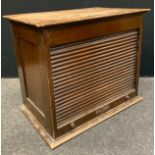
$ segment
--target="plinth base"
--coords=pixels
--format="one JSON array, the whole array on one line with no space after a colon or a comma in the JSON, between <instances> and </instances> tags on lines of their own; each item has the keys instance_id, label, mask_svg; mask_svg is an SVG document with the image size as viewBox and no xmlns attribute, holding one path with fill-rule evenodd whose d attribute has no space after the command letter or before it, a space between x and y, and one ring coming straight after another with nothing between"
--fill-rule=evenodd
<instances>
[{"instance_id":1,"label":"plinth base","mask_svg":"<svg viewBox=\"0 0 155 155\"><path fill-rule=\"evenodd\" d=\"M30 121L35 129L36 129L45 141L50 147L52 149L53 149L64 143L69 140L83 132L90 128L113 116L118 113L135 104L142 100L143 98L139 96L137 96L119 105L108 111L93 119L78 127L69 132L62 136L56 139L53 139L42 126L29 110L23 105L20 108L21 110L26 116Z\"/></svg>"}]
</instances>

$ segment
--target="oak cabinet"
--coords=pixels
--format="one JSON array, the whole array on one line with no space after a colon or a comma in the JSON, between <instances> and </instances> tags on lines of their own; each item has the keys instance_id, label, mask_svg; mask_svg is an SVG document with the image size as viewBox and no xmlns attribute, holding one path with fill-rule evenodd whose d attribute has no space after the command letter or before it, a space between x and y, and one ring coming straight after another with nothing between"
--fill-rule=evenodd
<instances>
[{"instance_id":1,"label":"oak cabinet","mask_svg":"<svg viewBox=\"0 0 155 155\"><path fill-rule=\"evenodd\" d=\"M18 70L22 89L23 103L21 109L50 147L54 148L88 129L142 100L142 97L138 96L138 83L140 64L140 60L142 36L142 14L150 10L148 9L105 8L89 8L83 9L51 12L10 15L4 17L11 21L16 51Z\"/></svg>"}]
</instances>

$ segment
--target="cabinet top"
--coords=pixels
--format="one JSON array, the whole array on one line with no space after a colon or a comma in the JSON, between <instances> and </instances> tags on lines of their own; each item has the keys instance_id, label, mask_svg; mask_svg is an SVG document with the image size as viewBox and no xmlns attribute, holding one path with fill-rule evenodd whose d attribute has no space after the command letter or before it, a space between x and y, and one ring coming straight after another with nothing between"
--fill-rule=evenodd
<instances>
[{"instance_id":1,"label":"cabinet top","mask_svg":"<svg viewBox=\"0 0 155 155\"><path fill-rule=\"evenodd\" d=\"M18 22L30 25L37 27L42 27L54 25L69 23L94 19L103 18L113 17L118 16L132 14L144 13L150 11L150 9L146 8L107 8L96 7L92 8L87 8L71 10L55 11L48 12L32 13L21 14L13 15L6 15L3 17L9 20Z\"/></svg>"}]
</instances>

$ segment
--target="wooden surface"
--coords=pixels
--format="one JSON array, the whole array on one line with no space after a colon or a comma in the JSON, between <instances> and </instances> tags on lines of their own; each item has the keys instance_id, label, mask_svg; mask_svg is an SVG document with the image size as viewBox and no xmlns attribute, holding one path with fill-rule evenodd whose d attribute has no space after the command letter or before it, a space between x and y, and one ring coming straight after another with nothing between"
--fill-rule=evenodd
<instances>
[{"instance_id":1,"label":"wooden surface","mask_svg":"<svg viewBox=\"0 0 155 155\"><path fill-rule=\"evenodd\" d=\"M36 118L51 135L53 127L52 126L51 115L50 98L48 92L49 92L48 88L47 71L46 61L44 49L45 44L42 48L41 36L39 31L36 31L36 29L22 24L15 23L12 25L12 29L14 36L14 41L16 48L16 53L18 69L18 74L20 79L22 91L23 99L23 101L26 107L34 114Z\"/></svg>"},{"instance_id":2,"label":"wooden surface","mask_svg":"<svg viewBox=\"0 0 155 155\"><path fill-rule=\"evenodd\" d=\"M52 80L52 85L55 100L54 101L57 126L57 136L62 135L83 123L91 118L96 117L94 113L100 107L102 109L104 101L103 97L106 95L107 91L112 94L112 96L108 98L111 99L114 97L114 93L111 92L118 87L114 85L110 87L106 86L108 88L105 93L101 93L107 83L114 84L114 82L118 82L118 78L124 79L124 76L128 76L127 72L131 69L131 65L133 70L131 82L132 89L126 95L132 92L137 92L138 83L134 82L139 80L139 76L134 76L139 74L138 65L140 62L136 60L139 50L141 45L140 36L139 30L141 29L142 21L142 16L138 15L134 15L130 16L121 16L118 18L109 18L106 20L102 19L95 21L85 22L49 27L46 31L50 41L51 60ZM133 36L126 36L124 42L121 38L115 39L118 37L118 33L122 34L124 32L131 32L137 30L137 34L134 39ZM131 50L125 50L124 47L129 48L134 48L130 45L135 43L135 54L131 56L132 52ZM113 42L117 42L111 44L108 35L117 35ZM69 119L59 122L59 113L61 118L65 119L64 115L68 115ZM97 104L95 107L88 110L84 109L93 104L96 104L99 103L99 107ZM83 113L79 112L76 107L84 111ZM70 115L74 114L78 111L78 115L74 116L69 116ZM111 76L111 79L106 80L107 75ZM59 109L57 103L60 102L61 109ZM102 87L98 93L96 93L99 87ZM121 67L124 65L128 65L124 69ZM66 114L61 108L67 110ZM124 74L116 74L120 71ZM110 72L106 71L106 66ZM74 122L74 127L70 126ZM106 40L102 42L101 39L106 39ZM114 81L113 81L111 80L114 75ZM120 54L123 49L124 53ZM129 41L132 44L128 45ZM122 84L119 81L119 86ZM127 82L122 83L127 85ZM119 70L119 66L122 70ZM113 58L111 61L111 56ZM97 97L92 97L95 95ZM117 98L115 95L115 100ZM119 100L121 97L119 95ZM102 54L105 54L103 57ZM115 45L115 49L113 48ZM84 107L83 109L81 105ZM106 59L107 54L108 56Z\"/></svg>"},{"instance_id":3,"label":"wooden surface","mask_svg":"<svg viewBox=\"0 0 155 155\"><path fill-rule=\"evenodd\" d=\"M94 19L101 18L105 18L118 16L123 15L132 14L143 13L149 11L150 11L150 9L142 8L133 8L135 9L127 8L101 8L98 7L94 8L87 8L74 10L58 11L47 12L37 13L32 13L13 15L9 15L3 16L6 18L10 20L26 24L31 25L38 27L42 27L46 26L55 25L59 24L76 22L81 21Z\"/></svg>"},{"instance_id":4,"label":"wooden surface","mask_svg":"<svg viewBox=\"0 0 155 155\"><path fill-rule=\"evenodd\" d=\"M45 141L49 146L52 150L53 149L57 147L62 144L78 135L94 126L104 121L120 112L133 105L141 101L143 98L139 96L136 97L131 99L121 104L106 112L99 116L94 119L91 120L75 129L68 133L62 136L55 140L48 134L42 125L40 125L40 124L29 110L23 105L22 104L21 109L28 119L29 119L33 126L38 132Z\"/></svg>"},{"instance_id":5,"label":"wooden surface","mask_svg":"<svg viewBox=\"0 0 155 155\"><path fill-rule=\"evenodd\" d=\"M138 15L134 15L132 16L120 16L119 18L115 18L111 19L109 18L106 20L102 19L93 21L84 22L73 24L59 25L47 28L45 29L47 30L50 42L50 46L53 47L57 46L64 45L71 43L79 42L92 39L94 38L94 39L98 37L102 37L107 35L116 33L124 31L128 31L136 29L139 29L139 27L142 23L142 16Z\"/></svg>"},{"instance_id":6,"label":"wooden surface","mask_svg":"<svg viewBox=\"0 0 155 155\"><path fill-rule=\"evenodd\" d=\"M71 123L78 119L82 117L81 114L85 116L87 112L91 113L90 110L94 111L98 109L98 105L103 107L110 103L114 100L118 99L130 93L135 91L135 84L136 60L138 40L138 30L130 31L118 33L104 37L86 41L74 44L68 44L66 48L66 46L61 46L57 49L51 48L51 56L53 75L56 115L58 128L64 124Z\"/></svg>"},{"instance_id":7,"label":"wooden surface","mask_svg":"<svg viewBox=\"0 0 155 155\"><path fill-rule=\"evenodd\" d=\"M102 19L93 21L76 23L77 24L69 24L40 29L19 23L12 22L15 42L16 43L17 55L19 62L19 74L23 91L23 96L25 105L34 115L39 122L46 130L55 139L63 135L67 132L70 132L77 127L101 114L97 112L105 108L107 110L111 109L110 104L118 100L122 102L122 98L128 96L131 98L136 96L138 81L138 68L139 61L136 61L137 53L141 46L141 42L139 39L139 29L142 24L142 20L141 15L134 15L130 16L121 16L117 18L109 18L106 20Z\"/></svg>"},{"instance_id":8,"label":"wooden surface","mask_svg":"<svg viewBox=\"0 0 155 155\"><path fill-rule=\"evenodd\" d=\"M98 8L91 8L85 9L56 12L19 15L5 17L16 21L11 21L13 30L16 49L17 61L23 94L24 108L22 108L37 130L43 135L44 139L48 138L47 142L52 148L57 146L77 135L89 128L106 119L141 100L137 95L138 90L139 68L142 38L142 14L150 9L120 9ZM39 29L29 25L33 25L38 27L52 25L54 26ZM72 24L61 24L70 22L85 21ZM21 23L22 22L27 23L28 25ZM89 20L97 18L97 20Z\"/></svg>"}]
</instances>

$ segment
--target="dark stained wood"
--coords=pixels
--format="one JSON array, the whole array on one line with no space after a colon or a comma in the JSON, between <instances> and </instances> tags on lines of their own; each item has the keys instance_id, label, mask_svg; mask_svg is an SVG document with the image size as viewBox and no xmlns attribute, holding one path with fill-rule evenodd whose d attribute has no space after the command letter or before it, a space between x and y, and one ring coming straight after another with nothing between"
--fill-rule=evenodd
<instances>
[{"instance_id":1,"label":"dark stained wood","mask_svg":"<svg viewBox=\"0 0 155 155\"><path fill-rule=\"evenodd\" d=\"M66 46L60 46L57 48L51 48L51 62L53 73L54 90L55 98L56 112L57 122L58 128L62 127L62 123L66 125L66 119L68 124L73 122L73 120L77 119L82 112L86 116L86 112L99 104L105 105L108 99L114 97L125 96L128 92L135 91L135 87L134 83L136 82L135 73L136 57L138 42L138 33L137 29L132 31L122 32L100 38L96 38L95 40L90 40L78 43L74 43Z\"/></svg>"},{"instance_id":2,"label":"dark stained wood","mask_svg":"<svg viewBox=\"0 0 155 155\"><path fill-rule=\"evenodd\" d=\"M14 36L14 40L16 48L16 52L18 68L18 74L20 78L23 95L23 100L26 107L32 111L34 115L46 130L51 134L51 127L52 129L51 120L50 104L49 100L50 98L47 93L49 92L48 88L48 84L46 78L47 77L46 72L45 73L47 67L44 64L44 57L42 56L41 43L41 32L37 30L27 26L15 23L12 23L12 28Z\"/></svg>"},{"instance_id":3,"label":"dark stained wood","mask_svg":"<svg viewBox=\"0 0 155 155\"><path fill-rule=\"evenodd\" d=\"M138 28L141 23L141 16L133 15L134 16L129 16L109 19L109 18L104 20L104 19L99 20L95 20L87 22L83 22L81 27L81 23L66 25L53 26L51 29L50 27L47 29L48 31L51 42L51 46L55 46L62 45L68 43L76 42L89 39L92 38L101 37L105 35L112 34L119 32L126 31L134 29L138 29Z\"/></svg>"},{"instance_id":4,"label":"dark stained wood","mask_svg":"<svg viewBox=\"0 0 155 155\"><path fill-rule=\"evenodd\" d=\"M142 14L150 9L135 9L91 8L89 9L84 9L53 12L4 16L11 21L17 58L18 70L22 90L24 106L22 106L22 110L30 120L34 126L49 145L54 148L84 131L143 99L138 96L138 85L140 69L140 63L142 36Z\"/></svg>"}]
</instances>

